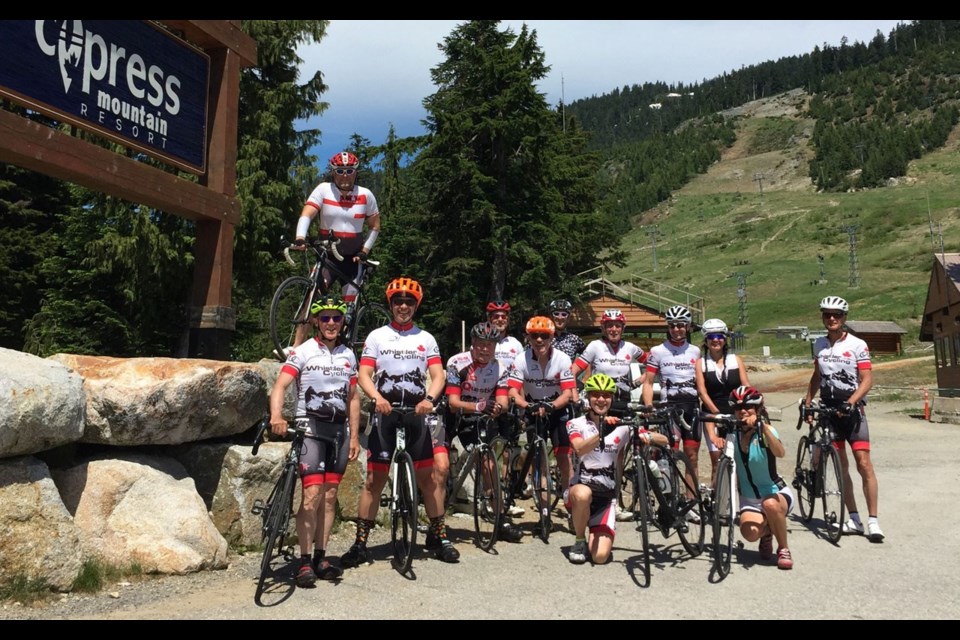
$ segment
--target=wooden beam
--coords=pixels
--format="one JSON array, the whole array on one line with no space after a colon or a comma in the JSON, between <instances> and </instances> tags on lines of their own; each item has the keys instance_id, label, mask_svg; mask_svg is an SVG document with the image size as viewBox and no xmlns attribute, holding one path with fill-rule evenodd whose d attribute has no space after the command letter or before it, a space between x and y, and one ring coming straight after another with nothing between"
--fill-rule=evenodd
<instances>
[{"instance_id":1,"label":"wooden beam","mask_svg":"<svg viewBox=\"0 0 960 640\"><path fill-rule=\"evenodd\" d=\"M180 30L186 40L206 50L210 50L225 47L238 55L244 67L256 66L257 62L257 46L255 40L242 31L239 20L156 20L157 23L165 25L175 32Z\"/></svg>"},{"instance_id":2,"label":"wooden beam","mask_svg":"<svg viewBox=\"0 0 960 640\"><path fill-rule=\"evenodd\" d=\"M201 185L34 122L15 113L0 110L0 161L19 166L189 219L223 222L234 225L240 223L240 203L236 198L213 190Z\"/></svg>"}]
</instances>

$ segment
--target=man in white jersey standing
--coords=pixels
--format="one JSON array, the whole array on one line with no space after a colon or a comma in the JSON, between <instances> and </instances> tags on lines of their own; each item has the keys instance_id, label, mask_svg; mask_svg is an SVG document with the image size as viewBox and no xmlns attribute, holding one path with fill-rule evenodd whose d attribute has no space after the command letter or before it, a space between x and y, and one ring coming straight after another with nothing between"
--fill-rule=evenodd
<instances>
[{"instance_id":1,"label":"man in white jersey standing","mask_svg":"<svg viewBox=\"0 0 960 640\"><path fill-rule=\"evenodd\" d=\"M368 563L370 559L366 546L369 531L374 527L381 492L387 480L396 437L396 425L402 421L407 430L407 451L413 458L417 483L430 521L424 546L444 562L457 562L460 554L448 539L444 518L444 487L438 484L433 470L434 462L432 434L424 419L434 408L445 384L444 370L437 342L433 336L414 324L413 319L424 294L419 283L407 277L393 279L387 286L386 295L393 319L389 324L374 330L366 338L360 360L358 374L359 385L374 402L379 421L368 437L367 477L359 499L356 542L341 559L343 566L350 567ZM413 413L404 414L393 412L392 403L415 408Z\"/></svg>"},{"instance_id":2,"label":"man in white jersey standing","mask_svg":"<svg viewBox=\"0 0 960 640\"><path fill-rule=\"evenodd\" d=\"M864 341L847 333L845 322L849 306L845 299L835 296L827 296L820 301L821 317L828 334L816 340L813 347L815 364L804 402L808 407L818 392L823 403L830 407L840 407L846 418L833 420L836 437L834 444L839 454L844 475L844 498L851 518L841 526L844 534L864 534L864 526L859 515L849 469L849 462L844 442L848 442L862 480L862 488L868 509L867 538L872 542L883 542L884 536L878 521L878 484L870 455L870 440L865 408L866 396L872 385L872 367L869 349Z\"/></svg>"},{"instance_id":3,"label":"man in white jersey standing","mask_svg":"<svg viewBox=\"0 0 960 640\"><path fill-rule=\"evenodd\" d=\"M311 307L311 325L319 335L291 350L271 391L269 402L271 431L278 436L286 436L288 424L282 413L286 390L295 380L297 391L296 418L306 422L307 434L299 458L302 492L301 505L295 517L301 555L295 583L300 587L313 587L317 579L335 580L343 571L330 563L325 554L334 521L338 488L349 460L355 460L360 452L359 433L360 400L356 388L356 358L352 350L340 343L339 338L345 310L345 304L337 296L326 296L315 301ZM339 439L339 450L315 436Z\"/></svg>"},{"instance_id":4,"label":"man in white jersey standing","mask_svg":"<svg viewBox=\"0 0 960 640\"><path fill-rule=\"evenodd\" d=\"M668 328L668 339L661 344L653 347L647 356L642 395L643 403L649 406L654 400L654 381L659 377L661 390L661 399L681 408L684 421L690 428L681 434L683 451L689 458L694 470L698 469L698 455L702 434L700 422L696 418L698 395L695 378L695 365L700 356L700 349L689 342L688 337L692 322L692 316L688 308L675 304L666 311L665 318ZM691 510L687 515L688 520L698 523L699 515ZM695 486L699 484L699 478L688 478Z\"/></svg>"}]
</instances>

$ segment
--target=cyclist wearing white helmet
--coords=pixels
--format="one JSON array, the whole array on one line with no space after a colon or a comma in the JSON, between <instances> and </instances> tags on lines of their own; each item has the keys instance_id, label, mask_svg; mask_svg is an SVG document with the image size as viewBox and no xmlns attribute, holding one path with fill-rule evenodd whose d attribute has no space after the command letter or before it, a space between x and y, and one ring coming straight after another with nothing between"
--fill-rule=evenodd
<instances>
[{"instance_id":1,"label":"cyclist wearing white helmet","mask_svg":"<svg viewBox=\"0 0 960 640\"><path fill-rule=\"evenodd\" d=\"M380 214L375 196L369 189L355 184L361 162L352 152L343 151L336 154L328 161L332 181L321 182L308 197L297 224L295 244L303 245L306 240L311 223L319 212L321 236L332 236L340 240L337 250L345 259L335 265L348 280L356 280L363 262L372 250L380 231ZM354 301L358 292L343 279L330 272L324 272L328 286L334 279L341 280L343 299L350 307ZM369 231L364 241L362 233L365 224ZM330 259L336 262L336 258L331 254Z\"/></svg>"},{"instance_id":2,"label":"cyclist wearing white helmet","mask_svg":"<svg viewBox=\"0 0 960 640\"><path fill-rule=\"evenodd\" d=\"M858 512L849 470L848 456L844 442L848 442L861 478L869 515L866 531L868 539L873 542L880 542L885 538L878 522L878 483L871 459L869 432L865 410L866 396L872 385L872 367L869 348L863 340L848 333L845 326L849 305L845 299L835 296L827 296L820 301L821 317L828 334L816 340L813 347L815 365L804 400L808 407L818 392L823 403L831 407L841 407L847 417L833 421L837 436L836 444L844 476L844 497L851 518L842 525L844 534L864 534L864 527Z\"/></svg>"},{"instance_id":3,"label":"cyclist wearing white helmet","mask_svg":"<svg viewBox=\"0 0 960 640\"><path fill-rule=\"evenodd\" d=\"M701 327L704 339L701 349L701 356L696 363L695 376L698 393L701 403L701 410L707 413L731 414L730 393L742 385L750 386L748 375L742 360L736 353L729 353L728 337L729 332L726 324L720 319L712 318L705 321ZM711 459L711 479L715 477L717 465L724 446L724 439L718 436L713 422L706 422L702 424L705 432L707 448Z\"/></svg>"},{"instance_id":4,"label":"cyclist wearing white helmet","mask_svg":"<svg viewBox=\"0 0 960 640\"><path fill-rule=\"evenodd\" d=\"M701 428L696 416L698 397L695 374L696 364L700 356L700 350L687 340L692 322L692 314L684 305L673 305L665 313L668 330L668 339L652 348L647 357L642 396L644 405L652 404L654 400L654 382L659 377L661 390L661 399L682 408L684 422L690 427L681 436L683 450L690 459L693 469L698 469L698 454L701 438ZM687 513L687 519L695 522L699 516L692 510ZM689 478L690 482L699 484L699 478Z\"/></svg>"}]
</instances>

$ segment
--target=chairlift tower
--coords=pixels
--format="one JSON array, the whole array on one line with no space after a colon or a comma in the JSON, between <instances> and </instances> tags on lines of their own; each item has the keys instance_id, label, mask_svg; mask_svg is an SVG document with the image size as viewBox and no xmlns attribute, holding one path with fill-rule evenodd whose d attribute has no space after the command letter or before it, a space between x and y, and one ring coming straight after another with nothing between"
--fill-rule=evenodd
<instances>
[{"instance_id":1,"label":"chairlift tower","mask_svg":"<svg viewBox=\"0 0 960 640\"><path fill-rule=\"evenodd\" d=\"M646 233L650 236L652 247L652 257L653 271L655 272L658 270L657 255L656 251L657 247L657 237L659 234L658 226L654 225L646 228Z\"/></svg>"},{"instance_id":2,"label":"chairlift tower","mask_svg":"<svg viewBox=\"0 0 960 640\"><path fill-rule=\"evenodd\" d=\"M747 294L746 293L746 277L753 272L738 272L733 275L737 278L738 284L737 292L738 302L738 326L748 326Z\"/></svg>"},{"instance_id":3,"label":"chairlift tower","mask_svg":"<svg viewBox=\"0 0 960 640\"><path fill-rule=\"evenodd\" d=\"M848 233L849 239L849 280L848 284L849 288L859 288L860 284L860 277L859 266L856 243L856 233L860 225L848 225L843 228Z\"/></svg>"}]
</instances>

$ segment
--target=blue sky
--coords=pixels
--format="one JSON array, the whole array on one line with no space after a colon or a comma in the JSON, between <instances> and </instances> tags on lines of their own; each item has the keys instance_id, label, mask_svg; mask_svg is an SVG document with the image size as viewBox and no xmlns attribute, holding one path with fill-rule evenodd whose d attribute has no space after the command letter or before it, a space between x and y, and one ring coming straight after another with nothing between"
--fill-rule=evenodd
<instances>
[{"instance_id":1,"label":"blue sky","mask_svg":"<svg viewBox=\"0 0 960 640\"><path fill-rule=\"evenodd\" d=\"M551 105L607 93L618 87L649 82L694 84L745 66L811 51L817 45L839 46L841 38L868 43L879 30L886 38L900 20L690 20L686 21L576 20L505 20L500 24L517 32L524 22L535 31L551 71L538 87ZM302 78L320 70L329 89L321 98L330 105L323 115L304 124L322 130L321 144L315 151L322 162L348 145L351 134L357 132L375 144L384 143L391 122L400 138L425 133L421 121L427 116L421 101L435 91L429 71L443 60L438 45L463 20L332 20L322 42L300 48Z\"/></svg>"}]
</instances>

